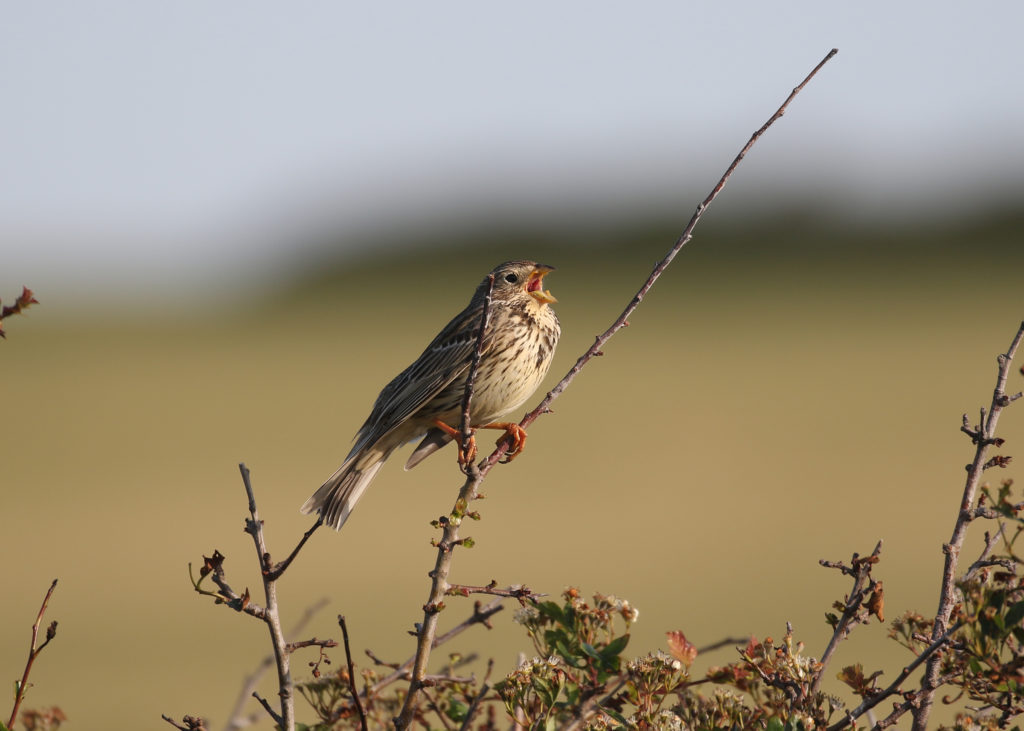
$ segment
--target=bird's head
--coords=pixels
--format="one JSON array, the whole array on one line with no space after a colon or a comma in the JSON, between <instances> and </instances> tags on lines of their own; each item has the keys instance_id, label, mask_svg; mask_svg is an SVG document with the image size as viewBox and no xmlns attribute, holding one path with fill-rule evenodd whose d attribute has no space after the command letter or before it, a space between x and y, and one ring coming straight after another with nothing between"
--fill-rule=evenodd
<instances>
[{"instance_id":1,"label":"bird's head","mask_svg":"<svg viewBox=\"0 0 1024 731\"><path fill-rule=\"evenodd\" d=\"M532 298L542 305L553 303L558 301L550 292L543 289L543 277L552 271L554 267L530 261L511 261L501 264L490 273L494 276L493 295L501 297L512 297L524 294ZM487 284L486 279L482 286L485 292Z\"/></svg>"}]
</instances>

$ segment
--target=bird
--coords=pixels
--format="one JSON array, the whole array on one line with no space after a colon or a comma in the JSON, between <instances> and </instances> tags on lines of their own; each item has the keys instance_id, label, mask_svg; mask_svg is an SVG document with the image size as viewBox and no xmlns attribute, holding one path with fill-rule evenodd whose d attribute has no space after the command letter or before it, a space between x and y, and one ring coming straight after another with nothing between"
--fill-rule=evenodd
<instances>
[{"instance_id":1,"label":"bird","mask_svg":"<svg viewBox=\"0 0 1024 731\"><path fill-rule=\"evenodd\" d=\"M468 305L436 335L419 357L381 390L366 421L355 435L354 444L343 463L301 507L302 514L319 513L319 521L339 531L385 461L402 445L421 438L405 465L407 471L459 435L466 381L477 345L485 302L490 291L491 298L471 404L470 428L497 428L506 431L497 441L510 438L509 458L521 454L527 433L516 423L493 421L524 403L540 385L549 370L560 334L560 322L550 305L558 300L543 287L543 279L554 267L522 259L500 263L477 287ZM465 455L459 446L459 461L464 465L473 459L475 445Z\"/></svg>"}]
</instances>

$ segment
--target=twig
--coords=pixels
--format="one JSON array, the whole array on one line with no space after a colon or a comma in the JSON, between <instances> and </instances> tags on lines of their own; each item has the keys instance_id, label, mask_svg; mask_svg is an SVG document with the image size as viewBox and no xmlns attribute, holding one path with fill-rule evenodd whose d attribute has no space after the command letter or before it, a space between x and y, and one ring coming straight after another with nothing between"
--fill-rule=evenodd
<instances>
[{"instance_id":1,"label":"twig","mask_svg":"<svg viewBox=\"0 0 1024 731\"><path fill-rule=\"evenodd\" d=\"M421 691L427 699L427 705L434 712L441 722L446 731L455 731L448 719L442 711L436 700L426 687Z\"/></svg>"},{"instance_id":2,"label":"twig","mask_svg":"<svg viewBox=\"0 0 1024 731\"><path fill-rule=\"evenodd\" d=\"M585 701L578 709L577 716L574 721L565 727L564 731L575 731L581 727L595 711L604 711L604 706L611 701L614 697L626 684L626 680L620 680L615 687L602 698L594 696Z\"/></svg>"},{"instance_id":3,"label":"twig","mask_svg":"<svg viewBox=\"0 0 1024 731\"><path fill-rule=\"evenodd\" d=\"M889 686L864 701L846 714L843 720L830 726L827 731L838 731L851 725L853 721L874 707L883 700L899 692L900 686L921 664L931 658L935 653L949 642L953 634L961 627L963 623L958 622L941 637L934 641L917 656L914 661L904 668ZM909 705L900 715L910 708Z\"/></svg>"},{"instance_id":4,"label":"twig","mask_svg":"<svg viewBox=\"0 0 1024 731\"><path fill-rule=\"evenodd\" d=\"M361 703L356 683L355 671L350 649L349 637L345 617L342 615L338 615L338 622L342 630L344 646L348 671L350 689L359 718L362 731L367 731L367 722L364 710Z\"/></svg>"},{"instance_id":5,"label":"twig","mask_svg":"<svg viewBox=\"0 0 1024 731\"><path fill-rule=\"evenodd\" d=\"M23 292L16 300L14 305L0 307L0 338L7 338L2 326L2 321L11 315L20 314L32 304L38 304L38 300L34 299L33 291L23 286Z\"/></svg>"},{"instance_id":6,"label":"twig","mask_svg":"<svg viewBox=\"0 0 1024 731\"><path fill-rule=\"evenodd\" d=\"M254 691L251 696L256 699L278 726L283 728L284 724L284 721L281 715L276 712L270 705L268 701L257 692Z\"/></svg>"},{"instance_id":7,"label":"twig","mask_svg":"<svg viewBox=\"0 0 1024 731\"><path fill-rule=\"evenodd\" d=\"M483 594L516 599L524 606L527 600L535 601L548 595L536 593L524 586L512 586L505 588L499 588L496 581L492 581L489 585L478 586L455 584L450 584L446 592L448 596L463 596L467 597L472 594Z\"/></svg>"},{"instance_id":8,"label":"twig","mask_svg":"<svg viewBox=\"0 0 1024 731\"><path fill-rule=\"evenodd\" d=\"M447 580L451 566L453 549L459 543L459 526L469 503L477 497L480 483L509 448L509 441L504 439L482 464L469 463L465 470L467 478L460 492L450 519L442 522L443 534L437 545L438 551L434 569L431 573L432 583L429 598L424 607L424 619L417 633L417 652L410 686L400 713L395 720L396 731L405 731L413 720L418 695L425 673L433 636L436 631L439 613L444 607L443 598L448 587ZM604 344L627 324L627 320L681 249L692 237L692 232L705 211L717 197L746 154L774 122L781 118L794 98L838 51L833 48L790 94L774 114L752 135L707 197L699 204L689 223L664 259L657 264L649 277L619 317L577 361L568 373L520 423L520 427L526 428L540 415L549 411L550 404L565 390L580 371L592 358L600 354ZM471 369L466 386L465 407L475 374ZM478 336L475 360L482 349L482 327ZM464 408L462 429L464 437L468 425ZM486 305L481 319L487 320Z\"/></svg>"},{"instance_id":9,"label":"twig","mask_svg":"<svg viewBox=\"0 0 1024 731\"><path fill-rule=\"evenodd\" d=\"M285 731L294 731L295 726L294 705L294 690L290 672L290 659L280 621L276 589L276 580L271 578L268 571L270 560L263 533L263 521L259 518L249 470L242 462L239 467L248 498L250 518L246 520L245 530L253 539L262 575L266 605L264 621L267 625L273 646L278 678L278 694L280 698L281 713L272 715ZM255 697L269 710L268 704L254 693Z\"/></svg>"},{"instance_id":10,"label":"twig","mask_svg":"<svg viewBox=\"0 0 1024 731\"><path fill-rule=\"evenodd\" d=\"M843 613L836 625L828 644L819 662L819 668L810 687L810 694L818 693L826 668L840 641L846 638L851 630L851 625L860 614L864 601L865 592L876 583L870 577L871 568L878 561L883 541L878 541L874 550L868 558L864 559L854 554L849 567L825 561L818 562L823 566L840 569L843 573L854 577L854 584L846 601Z\"/></svg>"},{"instance_id":11,"label":"twig","mask_svg":"<svg viewBox=\"0 0 1024 731\"><path fill-rule=\"evenodd\" d=\"M445 633L435 638L432 647L435 648L445 643L475 624L482 624L490 630L491 626L489 620L491 616L504 609L502 598L498 598L481 607L480 602L475 602L473 614L468 618ZM394 665L381 662L374 657L375 663L394 668L393 672L373 685L368 691L363 692L364 697L378 692L383 688L401 678L408 677L408 669L416 659L415 654L400 665Z\"/></svg>"},{"instance_id":12,"label":"twig","mask_svg":"<svg viewBox=\"0 0 1024 731\"><path fill-rule=\"evenodd\" d=\"M698 656L702 655L721 648L731 646L744 645L748 642L750 638L725 638L709 645L697 649Z\"/></svg>"},{"instance_id":13,"label":"twig","mask_svg":"<svg viewBox=\"0 0 1024 731\"><path fill-rule=\"evenodd\" d=\"M490 317L490 311L493 288L495 279L494 274L488 274L486 292L482 306L480 325L476 335L476 344L471 359L463 395L460 428L462 453L467 455L473 436L471 425L470 407L475 387L475 383L482 355L484 338Z\"/></svg>"},{"instance_id":14,"label":"twig","mask_svg":"<svg viewBox=\"0 0 1024 731\"><path fill-rule=\"evenodd\" d=\"M39 610L35 621L32 627L30 649L27 661L21 679L15 686L15 700L7 727L12 730L17 719L18 711L28 689L28 678L34 663L39 654L52 640L56 636L57 622L53 620L47 628L44 642L37 647L39 629L50 599L57 585L57 579L54 579L45 596Z\"/></svg>"},{"instance_id":15,"label":"twig","mask_svg":"<svg viewBox=\"0 0 1024 731\"><path fill-rule=\"evenodd\" d=\"M474 698L467 710L466 715L460 727L459 731L470 731L472 721L479 709L482 701L491 688L489 681L490 676L493 669L494 660L490 658L484 680L479 692Z\"/></svg>"},{"instance_id":16,"label":"twig","mask_svg":"<svg viewBox=\"0 0 1024 731\"><path fill-rule=\"evenodd\" d=\"M216 603L222 604L236 611L250 615L262 621L266 621L266 609L252 601L248 588L240 595L228 584L223 568L224 556L215 550L213 557L204 557L205 563L200 572L200 577L197 581L193 575L191 562L189 566L190 578L196 591L202 595L213 597ZM220 591L216 592L207 591L200 586L206 575L210 575Z\"/></svg>"},{"instance_id":17,"label":"twig","mask_svg":"<svg viewBox=\"0 0 1024 731\"><path fill-rule=\"evenodd\" d=\"M428 602L423 606L424 618L417 631L417 646L409 688L399 715L395 720L396 728L401 731L409 727L415 714L418 692L422 688L430 652L436 632L440 612L444 607L443 599L449 587L447 580L450 570L454 547L460 543L459 530L462 519L470 502L477 498L479 485L483 479L479 466L469 459L465 466L466 479L449 517L442 521L442 539L436 544L438 550L434 569L430 573L432 581ZM486 325L489 315L494 277L490 276L488 282L488 293L483 302L480 327L465 387L461 428L463 449L468 448L471 435L469 411L472 393L483 346Z\"/></svg>"},{"instance_id":18,"label":"twig","mask_svg":"<svg viewBox=\"0 0 1024 731\"><path fill-rule=\"evenodd\" d=\"M465 717L460 727L459 731L468 731L471 727L471 723L474 717L479 710L482 701L491 688L490 684L486 682L481 687L479 693L475 696L468 709Z\"/></svg>"},{"instance_id":19,"label":"twig","mask_svg":"<svg viewBox=\"0 0 1024 731\"><path fill-rule=\"evenodd\" d=\"M276 663L273 654L264 657L254 671L244 679L243 685L235 704L230 713L228 723L224 726L225 731L234 731L255 724L260 716L252 715L247 717L242 715L243 709L257 687L264 673ZM327 598L323 598L306 609L303 615L292 628L288 635L293 637L299 634L318 611L328 604Z\"/></svg>"},{"instance_id":20,"label":"twig","mask_svg":"<svg viewBox=\"0 0 1024 731\"><path fill-rule=\"evenodd\" d=\"M181 731L206 731L205 721L199 717L188 715L184 716L181 725L165 714L161 714L161 718L173 726Z\"/></svg>"},{"instance_id":21,"label":"twig","mask_svg":"<svg viewBox=\"0 0 1024 731\"><path fill-rule=\"evenodd\" d=\"M790 94L778 109L752 136L705 199L699 204L689 223L665 257L656 264L652 272L622 313L607 330L595 338L595 342L576 362L570 370L545 397L535 409L524 416L519 426L526 428L541 415L549 412L550 406L572 382L584 366L593 358L603 354L602 349L609 339L628 324L628 319L682 248L691 240L693 231L705 211L716 199L740 163L753 146L772 124L782 117L792 101L828 61L838 53L838 49L832 49ZM509 445L505 439L487 459L480 470L485 476L507 451Z\"/></svg>"},{"instance_id":22,"label":"twig","mask_svg":"<svg viewBox=\"0 0 1024 731\"><path fill-rule=\"evenodd\" d=\"M991 405L986 419L984 409L972 439L976 446L976 451L973 461L967 468L967 476L957 517L950 541L943 546L945 557L938 609L933 624L932 639L936 640L946 634L951 616L956 603L956 576L959 556L971 518L971 511L987 459L987 453L990 446L996 443L995 431L1001 413L1016 397L1007 396L1005 389L1012 361L1024 337L1024 323L1022 323L1006 352L997 357L999 368ZM940 656L934 655L927 663L921 687L923 694L919 704L913 711L912 731L925 731L940 678Z\"/></svg>"},{"instance_id":23,"label":"twig","mask_svg":"<svg viewBox=\"0 0 1024 731\"><path fill-rule=\"evenodd\" d=\"M287 569L308 540L317 529L322 526L322 515L317 520L304 534L297 545L285 560L275 565L267 573L267 578L271 580L277 580Z\"/></svg>"},{"instance_id":24,"label":"twig","mask_svg":"<svg viewBox=\"0 0 1024 731\"><path fill-rule=\"evenodd\" d=\"M286 643L285 648L288 653L294 653L296 650L308 647L333 648L338 646L338 643L334 640L329 639L325 640L319 640L315 637L309 640Z\"/></svg>"}]
</instances>

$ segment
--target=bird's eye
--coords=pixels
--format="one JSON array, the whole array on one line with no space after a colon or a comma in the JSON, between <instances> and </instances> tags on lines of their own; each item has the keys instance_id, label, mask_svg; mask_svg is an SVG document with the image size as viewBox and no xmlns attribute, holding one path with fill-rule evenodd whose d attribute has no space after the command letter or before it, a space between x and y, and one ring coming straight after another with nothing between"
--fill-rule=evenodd
<instances>
[{"instance_id":1,"label":"bird's eye","mask_svg":"<svg viewBox=\"0 0 1024 731\"><path fill-rule=\"evenodd\" d=\"M506 274L504 278L506 282L515 284L518 280L518 276L514 273Z\"/></svg>"}]
</instances>

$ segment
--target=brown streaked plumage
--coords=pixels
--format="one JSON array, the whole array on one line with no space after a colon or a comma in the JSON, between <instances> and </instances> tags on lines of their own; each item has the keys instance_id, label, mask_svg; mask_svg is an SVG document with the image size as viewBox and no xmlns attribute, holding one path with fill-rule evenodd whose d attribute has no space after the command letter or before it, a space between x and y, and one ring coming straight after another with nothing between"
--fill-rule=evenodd
<instances>
[{"instance_id":1,"label":"brown streaked plumage","mask_svg":"<svg viewBox=\"0 0 1024 731\"><path fill-rule=\"evenodd\" d=\"M423 438L405 465L408 470L453 439L450 432L456 430L461 420L461 406L469 367L475 348L489 281L486 277L465 309L453 318L440 332L417 359L382 390L344 463L301 508L302 513L320 512L323 522L339 530L384 462L401 444ZM557 300L542 287L542 278L554 268L529 261L508 261L496 267L487 327L471 405L471 419L473 428L488 426L490 422L524 403L540 384L548 371L560 333L559 323L549 304ZM445 431L436 422L449 426Z\"/></svg>"}]
</instances>

